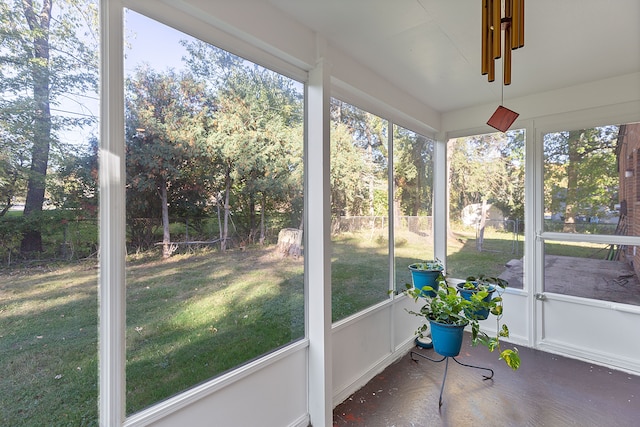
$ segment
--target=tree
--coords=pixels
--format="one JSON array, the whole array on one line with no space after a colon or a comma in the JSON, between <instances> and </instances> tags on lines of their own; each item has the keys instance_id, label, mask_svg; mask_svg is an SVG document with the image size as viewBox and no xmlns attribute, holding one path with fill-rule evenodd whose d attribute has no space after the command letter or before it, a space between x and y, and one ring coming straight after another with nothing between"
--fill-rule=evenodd
<instances>
[{"instance_id":1,"label":"tree","mask_svg":"<svg viewBox=\"0 0 640 427\"><path fill-rule=\"evenodd\" d=\"M555 212L562 212L564 219L563 232L576 232L576 223L581 216L587 217L596 216L604 208L612 208L617 201L617 189L618 179L616 153L618 126L606 126L587 129L551 133L544 135L545 159L545 207Z\"/></svg>"},{"instance_id":2,"label":"tree","mask_svg":"<svg viewBox=\"0 0 640 427\"><path fill-rule=\"evenodd\" d=\"M252 242L259 228L261 236L259 240L264 241L265 213L269 207L292 211L294 204L301 206L302 190L302 99L291 80L256 65L251 65L229 53L203 42L185 43L189 54L187 62L192 72L207 83L208 97L215 100L215 112L212 126L207 132L207 150L219 182L219 201L223 208L220 230L221 250L226 250L230 233L229 226L232 210L236 218L243 218L248 240ZM260 204L260 219L256 217L257 204Z\"/></svg>"},{"instance_id":3,"label":"tree","mask_svg":"<svg viewBox=\"0 0 640 427\"><path fill-rule=\"evenodd\" d=\"M197 170L193 164L202 152L204 122L207 118L208 109L202 97L203 89L191 76L186 74L180 75L171 70L161 74L147 68L139 68L133 77L127 81L126 114L128 202L130 215L144 213L153 217L155 212L160 211L163 228L163 258L168 258L172 252L170 245L169 216L170 194L175 183L183 184L189 181L188 173ZM157 198L154 203L153 194Z\"/></svg>"},{"instance_id":4,"label":"tree","mask_svg":"<svg viewBox=\"0 0 640 427\"><path fill-rule=\"evenodd\" d=\"M90 138L88 150L84 153L70 153L61 160L58 170L52 174L48 191L53 205L61 209L79 211L81 215L93 218L97 217L98 203L98 149L99 144L97 138Z\"/></svg>"},{"instance_id":5,"label":"tree","mask_svg":"<svg viewBox=\"0 0 640 427\"><path fill-rule=\"evenodd\" d=\"M224 179L224 214L221 240L224 251L229 235L228 223L231 212L232 189L238 199L244 194L247 201L244 209L237 209L238 213L244 211L249 213L249 235L253 234L255 206L257 199L262 201L262 213L266 209L267 196L274 198L279 195L284 198L288 172L302 167L301 157L294 158L291 154L300 152L291 146L302 146L301 132L290 132L291 128L301 128L301 104L287 87L285 81L274 73L257 67L239 69L229 77L219 92L214 132L210 133L208 141L212 156L222 167ZM298 133L297 140L291 140L294 133Z\"/></svg>"},{"instance_id":6,"label":"tree","mask_svg":"<svg viewBox=\"0 0 640 427\"><path fill-rule=\"evenodd\" d=\"M486 203L493 203L496 207L500 208L505 215L518 218L523 212L524 168L524 132L516 130L503 134L499 133L487 134L451 140L449 145L450 167L450 211L458 216L465 207L471 204Z\"/></svg>"},{"instance_id":7,"label":"tree","mask_svg":"<svg viewBox=\"0 0 640 427\"><path fill-rule=\"evenodd\" d=\"M504 137L497 141L504 168L505 176L504 185L497 187L493 204L501 210L506 217L513 219L524 219L524 193L525 171L525 131L522 129L505 132Z\"/></svg>"},{"instance_id":8,"label":"tree","mask_svg":"<svg viewBox=\"0 0 640 427\"><path fill-rule=\"evenodd\" d=\"M94 121L93 117L75 117L62 115L59 107L63 99L90 92L97 93L97 39L90 36L97 31L97 3L78 0L16 0L0 2L0 92L2 96L0 111L3 118L0 124L4 126L3 132L14 136L13 142L18 142L15 132L20 130L19 140L29 146L30 165L27 180L24 216L37 218L44 205L51 148L59 141L61 131L66 128L85 125ZM42 251L42 238L36 221L28 221L33 225L24 232L21 247L22 252Z\"/></svg>"},{"instance_id":9,"label":"tree","mask_svg":"<svg viewBox=\"0 0 640 427\"><path fill-rule=\"evenodd\" d=\"M396 218L402 215L416 216L421 215L431 215L432 210L433 160L433 141L423 136L397 126L394 138L394 184L396 191L394 203L395 207Z\"/></svg>"},{"instance_id":10,"label":"tree","mask_svg":"<svg viewBox=\"0 0 640 427\"><path fill-rule=\"evenodd\" d=\"M29 159L28 144L21 136L21 123L11 123L11 117L4 117L0 118L0 217L5 216L6 212L14 206L18 197L23 196L26 191L26 185L28 174Z\"/></svg>"},{"instance_id":11,"label":"tree","mask_svg":"<svg viewBox=\"0 0 640 427\"><path fill-rule=\"evenodd\" d=\"M351 214L375 216L375 201L376 190L382 186L386 188L388 163L387 158L387 122L379 117L334 98L331 102L331 119L345 125L351 135L353 144L362 149L363 156L367 169L360 178L367 184L368 190L363 201L367 204L352 210Z\"/></svg>"},{"instance_id":12,"label":"tree","mask_svg":"<svg viewBox=\"0 0 640 427\"><path fill-rule=\"evenodd\" d=\"M345 124L333 121L331 131L331 161L330 177L331 199L331 211L332 217L338 219L342 216L349 215L360 215L361 201L365 200L368 190L363 177L367 168L364 160L363 149L354 145L351 133Z\"/></svg>"}]
</instances>

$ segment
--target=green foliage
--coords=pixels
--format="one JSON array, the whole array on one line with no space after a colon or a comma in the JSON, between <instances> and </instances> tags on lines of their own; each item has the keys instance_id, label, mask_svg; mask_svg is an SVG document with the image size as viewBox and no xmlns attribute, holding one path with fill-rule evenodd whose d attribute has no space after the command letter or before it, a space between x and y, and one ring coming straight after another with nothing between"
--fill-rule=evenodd
<instances>
[{"instance_id":1,"label":"green foliage","mask_svg":"<svg viewBox=\"0 0 640 427\"><path fill-rule=\"evenodd\" d=\"M608 209L612 209L618 201L617 188L619 184L619 176L616 151L619 126L606 126L594 128L545 134L544 139L545 170L544 187L545 211L562 217L565 224L562 231L569 232L577 231L577 223L580 217L592 217L601 215Z\"/></svg>"},{"instance_id":2,"label":"green foliage","mask_svg":"<svg viewBox=\"0 0 640 427\"><path fill-rule=\"evenodd\" d=\"M28 230L36 230L42 235L44 251L39 255L42 262L49 261L76 260L97 255L97 222L95 218L88 215L82 210L45 210L26 217L17 211L15 215L10 215L0 218L0 259L1 263L7 265L18 264L26 259L20 251L20 244L24 232Z\"/></svg>"},{"instance_id":3,"label":"green foliage","mask_svg":"<svg viewBox=\"0 0 640 427\"><path fill-rule=\"evenodd\" d=\"M450 211L454 219L460 219L460 214L466 206L486 200L502 210L505 216L512 218L524 218L524 130L516 130L505 133L494 133L450 140L449 144L450 156Z\"/></svg>"},{"instance_id":4,"label":"green foliage","mask_svg":"<svg viewBox=\"0 0 640 427\"><path fill-rule=\"evenodd\" d=\"M347 215L357 215L363 212L362 201L366 199L367 188L363 179L367 167L363 161L363 151L352 143L352 138L347 126L340 123L332 122L331 133L331 168L330 172L331 206L332 217L336 218Z\"/></svg>"},{"instance_id":5,"label":"green foliage","mask_svg":"<svg viewBox=\"0 0 640 427\"><path fill-rule=\"evenodd\" d=\"M88 115L70 115L58 108L61 102L69 98L76 100L76 94L88 95L97 93L98 73L98 51L97 46L98 10L96 1L62 0L45 0L40 2L14 1L3 1L0 5L0 90L0 146L5 154L0 159L0 202L3 213L16 199L25 200L24 214L28 216L42 210L48 185L48 170L59 166L74 148L61 139L62 131L95 123L96 118ZM41 251L41 237L35 228L25 233L22 248L25 252Z\"/></svg>"},{"instance_id":6,"label":"green foliage","mask_svg":"<svg viewBox=\"0 0 640 427\"><path fill-rule=\"evenodd\" d=\"M447 286L443 276L440 276L439 281L440 286L436 292L436 297L427 297L427 304L423 305L419 312L409 311L412 314L424 317L435 322L463 326L469 324L469 321L463 312L471 306L471 302L460 297L455 288ZM410 293L416 301L424 291L429 292L434 290L431 286L427 286L415 293L416 288L411 288L408 283L408 293Z\"/></svg>"},{"instance_id":7,"label":"green foliage","mask_svg":"<svg viewBox=\"0 0 640 427\"><path fill-rule=\"evenodd\" d=\"M25 140L23 130L24 124L11 119L11 115L0 114L0 217L3 217L18 200L18 198L26 194L26 186L29 170L29 143Z\"/></svg>"},{"instance_id":8,"label":"green foliage","mask_svg":"<svg viewBox=\"0 0 640 427\"><path fill-rule=\"evenodd\" d=\"M331 102L331 189L332 217L337 218L344 216L363 216L386 215L388 203L387 198L388 191L387 178L388 163L387 154L387 122L379 117L334 98Z\"/></svg>"},{"instance_id":9,"label":"green foliage","mask_svg":"<svg viewBox=\"0 0 640 427\"><path fill-rule=\"evenodd\" d=\"M521 361L517 351L517 349L504 349L500 354L500 360L504 360L506 364L514 370L516 370L520 367Z\"/></svg>"},{"instance_id":10,"label":"green foliage","mask_svg":"<svg viewBox=\"0 0 640 427\"><path fill-rule=\"evenodd\" d=\"M437 258L432 260L427 260L413 263L409 265L409 270L430 271L443 271L444 267L443 263Z\"/></svg>"},{"instance_id":11,"label":"green foliage","mask_svg":"<svg viewBox=\"0 0 640 427\"><path fill-rule=\"evenodd\" d=\"M456 288L449 286L444 275L437 277L438 289L432 297L422 291L435 291L430 285L421 289L414 288L411 284L407 284L405 293L410 296L417 302L420 298L424 298L426 302L419 311L407 310L410 314L422 317L435 322L462 326L471 325L473 345L481 344L485 346L492 352L496 350L500 353L500 359L505 361L512 369L517 370L520 364L517 348L502 351L499 337L507 338L509 334L508 326L500 323L503 313L503 301L500 295L488 299L490 293L497 292L497 289L505 289L508 283L503 279L481 275L477 277L469 277L465 283L456 286L460 289L467 289L473 292L469 298L464 298ZM480 314L484 309L496 317L496 336L490 336L479 327ZM428 327L426 323L418 329L417 334L424 332Z\"/></svg>"},{"instance_id":12,"label":"green foliage","mask_svg":"<svg viewBox=\"0 0 640 427\"><path fill-rule=\"evenodd\" d=\"M49 194L52 204L56 207L62 209L81 209L85 217L97 219L98 207L98 141L95 137L89 140L89 148L86 153L71 154L61 161L59 169L50 176Z\"/></svg>"},{"instance_id":13,"label":"green foliage","mask_svg":"<svg viewBox=\"0 0 640 427\"><path fill-rule=\"evenodd\" d=\"M5 261L9 264L12 262L19 251L20 243L22 236L22 229L23 217L8 216L0 218L0 240L2 241L2 245L0 245L0 260Z\"/></svg>"},{"instance_id":14,"label":"green foliage","mask_svg":"<svg viewBox=\"0 0 640 427\"><path fill-rule=\"evenodd\" d=\"M185 43L189 54L186 62L194 76L205 85L207 97L215 102L204 133L205 141L204 153L209 162L208 171L212 178L209 194L223 210L221 237L225 243L229 236L229 223L233 213L235 231L242 233L241 239L251 241L258 235L264 240L265 212L290 212L295 227L302 222L303 188L303 105L301 95L294 82L278 74L255 65L251 65L239 58L213 46L201 42Z\"/></svg>"},{"instance_id":15,"label":"green foliage","mask_svg":"<svg viewBox=\"0 0 640 427\"><path fill-rule=\"evenodd\" d=\"M202 166L204 147L203 131L209 112L202 98L203 86L187 73L179 74L171 70L161 73L145 68L138 68L134 76L127 80L126 105L127 167L127 213L130 227L145 223L135 222L132 218L156 218L161 215L165 232L164 239L169 240L168 208L174 204L198 216L202 215L208 199L206 177L210 176ZM134 246L143 247L145 241L135 241ZM138 235L139 230L132 230L132 236Z\"/></svg>"},{"instance_id":16,"label":"green foliage","mask_svg":"<svg viewBox=\"0 0 640 427\"><path fill-rule=\"evenodd\" d=\"M396 190L395 197L395 203L400 206L400 211L405 215L415 216L422 215L431 215L432 207L433 179L433 160L434 142L423 136L395 125L394 140L394 182Z\"/></svg>"}]
</instances>

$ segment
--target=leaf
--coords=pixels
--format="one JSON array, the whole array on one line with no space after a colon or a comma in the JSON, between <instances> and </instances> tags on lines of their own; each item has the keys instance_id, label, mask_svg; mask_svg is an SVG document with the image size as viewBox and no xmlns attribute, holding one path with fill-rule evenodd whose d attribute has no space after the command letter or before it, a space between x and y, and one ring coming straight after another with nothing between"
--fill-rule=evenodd
<instances>
[{"instance_id":1,"label":"leaf","mask_svg":"<svg viewBox=\"0 0 640 427\"><path fill-rule=\"evenodd\" d=\"M509 330L506 324L503 324L501 329L499 332L499 336L502 337L509 337Z\"/></svg>"},{"instance_id":2,"label":"leaf","mask_svg":"<svg viewBox=\"0 0 640 427\"><path fill-rule=\"evenodd\" d=\"M472 325L472 340L477 342L479 329L479 324L476 322L475 321Z\"/></svg>"},{"instance_id":3,"label":"leaf","mask_svg":"<svg viewBox=\"0 0 640 427\"><path fill-rule=\"evenodd\" d=\"M515 371L519 368L521 362L517 348L512 349L507 349L502 351L500 355L500 359L505 361L507 365Z\"/></svg>"},{"instance_id":4,"label":"leaf","mask_svg":"<svg viewBox=\"0 0 640 427\"><path fill-rule=\"evenodd\" d=\"M492 352L497 348L499 347L499 342L498 338L494 337L488 340L488 344L487 346L490 352Z\"/></svg>"},{"instance_id":5,"label":"leaf","mask_svg":"<svg viewBox=\"0 0 640 427\"><path fill-rule=\"evenodd\" d=\"M489 294L489 292L485 290L484 290L476 293L477 299L482 300L484 300Z\"/></svg>"}]
</instances>

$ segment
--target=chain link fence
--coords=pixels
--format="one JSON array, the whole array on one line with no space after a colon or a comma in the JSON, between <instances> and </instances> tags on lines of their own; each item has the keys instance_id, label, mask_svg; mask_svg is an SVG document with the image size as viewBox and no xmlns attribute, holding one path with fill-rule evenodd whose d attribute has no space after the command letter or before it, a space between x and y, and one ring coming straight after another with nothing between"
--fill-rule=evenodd
<instances>
[{"instance_id":1,"label":"chain link fence","mask_svg":"<svg viewBox=\"0 0 640 427\"><path fill-rule=\"evenodd\" d=\"M342 216L332 220L332 233L335 234L347 232L378 231L387 229L389 225L389 218L385 216ZM401 216L396 218L397 222L397 226L408 229L411 232L424 236L432 235L432 216Z\"/></svg>"}]
</instances>

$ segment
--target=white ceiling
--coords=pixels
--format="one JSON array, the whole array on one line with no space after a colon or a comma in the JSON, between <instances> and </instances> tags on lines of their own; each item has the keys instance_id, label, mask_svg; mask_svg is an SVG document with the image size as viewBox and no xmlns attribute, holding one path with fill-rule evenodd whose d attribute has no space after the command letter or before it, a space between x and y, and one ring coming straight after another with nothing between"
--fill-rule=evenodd
<instances>
[{"instance_id":1,"label":"white ceiling","mask_svg":"<svg viewBox=\"0 0 640 427\"><path fill-rule=\"evenodd\" d=\"M331 45L336 46L404 91L411 94L437 111L446 112L480 104L494 103L501 98L501 71L496 71L496 82L490 83L480 73L480 40L481 0L269 0L274 6L327 39ZM504 88L504 100L633 73L640 71L640 0L526 0L525 5L525 46L512 53L512 84ZM502 68L498 59L496 69Z\"/></svg>"}]
</instances>

